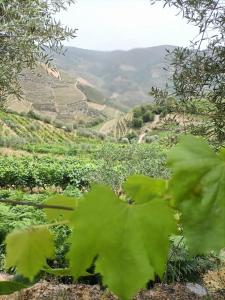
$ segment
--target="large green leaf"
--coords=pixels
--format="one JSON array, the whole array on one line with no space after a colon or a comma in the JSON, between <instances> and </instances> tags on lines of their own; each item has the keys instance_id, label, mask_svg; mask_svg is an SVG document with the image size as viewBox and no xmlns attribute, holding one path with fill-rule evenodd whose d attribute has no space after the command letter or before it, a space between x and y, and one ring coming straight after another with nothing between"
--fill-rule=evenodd
<instances>
[{"instance_id":1,"label":"large green leaf","mask_svg":"<svg viewBox=\"0 0 225 300\"><path fill-rule=\"evenodd\" d=\"M138 205L134 204L130 205L120 200L108 187L102 186L94 186L92 191L86 195L82 202L74 213L74 229L70 239L71 243L71 247L68 256L70 263L70 268L73 276L77 278L83 274L97 256L96 267L96 272L103 274L103 282L116 294L122 299L130 299L139 289L144 287L148 280L154 279L155 273L162 277L164 271L167 259L168 247L168 236L176 230L176 226L173 213L165 201L159 199L155 199L143 204Z\"/></svg>"},{"instance_id":2,"label":"large green leaf","mask_svg":"<svg viewBox=\"0 0 225 300\"><path fill-rule=\"evenodd\" d=\"M58 206L67 207L73 209L74 209L77 207L78 203L79 200L75 198L62 195L54 195L45 200L44 204L50 205L54 205ZM69 220L73 211L71 210L60 209L55 209L45 208L44 210L49 221L53 221L58 219Z\"/></svg>"},{"instance_id":3,"label":"large green leaf","mask_svg":"<svg viewBox=\"0 0 225 300\"><path fill-rule=\"evenodd\" d=\"M15 230L6 237L6 268L16 267L18 273L23 275L23 276L32 280L42 267L46 265L46 259L54 257L54 243L52 235L46 227L42 227L36 228L35 227L28 229L19 231Z\"/></svg>"},{"instance_id":4,"label":"large green leaf","mask_svg":"<svg viewBox=\"0 0 225 300\"><path fill-rule=\"evenodd\" d=\"M195 254L200 253L206 253L211 250L218 250L225 247L225 156L217 154L210 148L204 140L196 137L187 136L182 138L180 143L171 152L169 156L169 164L173 170L173 177L171 183L171 188L174 195L177 207L182 213L181 220L183 225L184 233L191 251Z\"/></svg>"},{"instance_id":5,"label":"large green leaf","mask_svg":"<svg viewBox=\"0 0 225 300\"><path fill-rule=\"evenodd\" d=\"M28 287L28 286L25 285L21 283L14 281L1 281L0 284L0 295L6 295L11 294L15 292Z\"/></svg>"},{"instance_id":6,"label":"large green leaf","mask_svg":"<svg viewBox=\"0 0 225 300\"><path fill-rule=\"evenodd\" d=\"M128 177L124 184L124 189L128 196L137 203L143 203L148 201L152 199L160 197L164 195L166 190L167 185L167 181L162 179L157 179L142 175L134 175L129 177Z\"/></svg>"}]
</instances>

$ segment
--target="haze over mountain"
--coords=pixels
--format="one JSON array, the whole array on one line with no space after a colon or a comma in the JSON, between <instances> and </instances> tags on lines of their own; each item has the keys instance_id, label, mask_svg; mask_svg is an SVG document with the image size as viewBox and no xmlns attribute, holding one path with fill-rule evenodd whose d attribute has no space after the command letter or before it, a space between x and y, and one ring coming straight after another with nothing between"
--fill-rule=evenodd
<instances>
[{"instance_id":1,"label":"haze over mountain","mask_svg":"<svg viewBox=\"0 0 225 300\"><path fill-rule=\"evenodd\" d=\"M166 53L166 49L172 50L175 46L164 45L162 46L135 49L126 51L115 50L117 51L100 51L88 50L72 47L68 47L65 56L56 56L56 65L61 69L77 77L81 77L86 80L104 94L107 99L114 103L128 107L132 107L142 103L147 103L152 100L148 94L152 86L164 87L168 79L168 73L163 69L166 65L166 61L165 57Z\"/></svg>"},{"instance_id":2,"label":"haze over mountain","mask_svg":"<svg viewBox=\"0 0 225 300\"><path fill-rule=\"evenodd\" d=\"M16 99L11 99L8 104L9 109L19 112L33 110L42 115L47 116L54 120L58 120L64 123L92 123L106 121L113 118L117 118L123 112L129 111L134 106L146 103L150 103L152 100L148 94L152 86L164 87L168 79L168 73L163 69L166 65L166 49L172 50L174 46L159 46L157 47L143 48L126 51L96 51L70 47L65 56L61 55L56 55L55 60L58 71L53 71L42 64L34 71L25 70L21 75L21 84L23 92L23 101Z\"/></svg>"}]
</instances>

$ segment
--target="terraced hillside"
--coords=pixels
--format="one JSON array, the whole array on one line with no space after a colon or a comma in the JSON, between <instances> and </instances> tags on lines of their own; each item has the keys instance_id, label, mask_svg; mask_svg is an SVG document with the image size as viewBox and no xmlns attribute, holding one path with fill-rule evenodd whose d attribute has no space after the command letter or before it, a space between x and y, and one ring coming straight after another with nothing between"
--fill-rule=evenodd
<instances>
[{"instance_id":1,"label":"terraced hillside","mask_svg":"<svg viewBox=\"0 0 225 300\"><path fill-rule=\"evenodd\" d=\"M105 120L108 118L113 118L115 114L115 109L108 107L112 110L100 110L88 104L97 102L97 97L104 97L92 86L93 99L91 96L87 97L81 89L82 84L86 87L88 83L82 83L81 80L72 75L70 75L63 71L58 72L48 69L43 66L39 66L37 69L30 71L25 71L21 76L21 83L23 94L23 99L21 100L10 98L8 102L8 108L13 111L20 112L26 112L33 110L42 115L48 116L53 120L59 121L68 124L75 124L80 122L84 123L88 123L98 118Z\"/></svg>"},{"instance_id":2,"label":"terraced hillside","mask_svg":"<svg viewBox=\"0 0 225 300\"><path fill-rule=\"evenodd\" d=\"M66 132L65 130L57 128L50 124L45 123L41 121L32 119L24 116L24 117L16 114L0 111L0 133L1 139L11 139L15 141L18 140L26 142L53 143L63 143L74 142L76 137L75 132Z\"/></svg>"},{"instance_id":3,"label":"terraced hillside","mask_svg":"<svg viewBox=\"0 0 225 300\"><path fill-rule=\"evenodd\" d=\"M96 87L106 98L107 103L112 102L117 105L123 106L129 108L145 103L148 103L152 100L148 94L152 86L156 86L160 88L164 88L170 76L170 74L163 69L167 66L167 62L164 56L167 54L166 49L173 50L175 46L167 45L162 45L162 46L134 49L127 51L98 51L69 47L65 56L56 56L56 62L57 66L67 72L76 76L84 78L86 80ZM89 95L95 94L90 85L87 89ZM103 101L104 97L99 100Z\"/></svg>"},{"instance_id":4,"label":"terraced hillside","mask_svg":"<svg viewBox=\"0 0 225 300\"><path fill-rule=\"evenodd\" d=\"M126 135L131 131L131 127L130 129L129 124L132 120L132 116L133 114L131 111L130 113L124 114L117 117L104 123L100 129L99 131L104 134L113 136L114 137L119 139L120 138Z\"/></svg>"}]
</instances>

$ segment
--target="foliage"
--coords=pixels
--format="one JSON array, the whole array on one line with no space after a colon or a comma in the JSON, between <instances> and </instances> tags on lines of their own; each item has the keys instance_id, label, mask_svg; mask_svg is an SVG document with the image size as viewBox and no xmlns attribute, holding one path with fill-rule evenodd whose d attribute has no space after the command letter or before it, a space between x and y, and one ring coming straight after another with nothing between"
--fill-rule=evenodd
<instances>
[{"instance_id":1,"label":"foliage","mask_svg":"<svg viewBox=\"0 0 225 300\"><path fill-rule=\"evenodd\" d=\"M141 106L135 107L133 110L133 114L132 127L137 128L138 128L142 127L143 123L149 122L154 120L154 109L153 105L143 105ZM141 119L142 121L142 122L140 121Z\"/></svg>"},{"instance_id":2,"label":"foliage","mask_svg":"<svg viewBox=\"0 0 225 300\"><path fill-rule=\"evenodd\" d=\"M142 118L136 118L134 117L132 121L132 127L135 128L141 128L143 124L143 122Z\"/></svg>"},{"instance_id":3,"label":"foliage","mask_svg":"<svg viewBox=\"0 0 225 300\"><path fill-rule=\"evenodd\" d=\"M64 160L51 157L20 157L15 159L14 157L0 157L0 185L3 187L12 186L17 187L28 187L31 189L35 187L44 187L55 185L64 188L69 185L73 185L75 187L87 187L89 183L88 180L88 173L96 169L95 165L89 162L85 163L81 160L74 159L69 157Z\"/></svg>"},{"instance_id":4,"label":"foliage","mask_svg":"<svg viewBox=\"0 0 225 300\"><path fill-rule=\"evenodd\" d=\"M172 166L174 174L171 183L171 190L174 196L176 206L181 213L181 221L186 239L190 250L193 254L201 254L208 253L211 249L220 250L225 244L225 205L224 201L225 195L225 154L224 149L217 154L202 140L197 138L195 139L189 136L185 136L177 148L173 150L169 156L169 165Z\"/></svg>"},{"instance_id":5,"label":"foliage","mask_svg":"<svg viewBox=\"0 0 225 300\"><path fill-rule=\"evenodd\" d=\"M172 282L201 282L203 274L210 270L216 269L221 261L220 261L219 257L212 253L205 255L199 255L195 256L191 255L185 242L183 236L175 236L171 238L171 243L167 265L167 269L163 280L169 283Z\"/></svg>"},{"instance_id":6,"label":"foliage","mask_svg":"<svg viewBox=\"0 0 225 300\"><path fill-rule=\"evenodd\" d=\"M21 283L14 281L1 281L0 284L0 295L6 295L11 294L22 289L26 288L27 286Z\"/></svg>"},{"instance_id":7,"label":"foliage","mask_svg":"<svg viewBox=\"0 0 225 300\"><path fill-rule=\"evenodd\" d=\"M96 273L101 273L103 276L103 282L122 299L129 299L141 288L146 284L149 279L154 279L155 273L162 277L164 271L168 248L168 235L176 230L175 222L172 211L164 200L158 199L157 195L149 195L147 203L141 204L141 198L137 195L137 205L124 203L113 194L107 187L101 186L95 186L90 193L86 194L78 209L74 214L74 230L71 237L71 247L68 256L70 260L71 273L76 279L80 277L91 264L95 257L98 256L96 263ZM160 222L157 221L159 211L162 217Z\"/></svg>"},{"instance_id":8,"label":"foliage","mask_svg":"<svg viewBox=\"0 0 225 300\"><path fill-rule=\"evenodd\" d=\"M129 299L150 280L154 280L156 274L162 278L165 271L169 248L169 236L179 233L184 235L189 250L197 257L189 260L194 264L188 268L185 264L187 260L184 253L180 253L181 258L177 257L177 261L182 265L180 270L174 269L182 281L182 276L189 276L193 269L211 267L207 260L201 259L201 254L221 249L225 246L224 217L224 198L225 182L224 178L225 170L225 153L223 148L219 153L214 153L211 149L202 139L186 136L180 142L171 152L169 156L169 164L172 168L172 180L156 179L136 175L129 177L123 187L123 192L120 199L107 187L103 185L94 185L91 190L80 199L64 197L46 200L46 204L60 203L60 207L69 203L76 209L69 214L63 212L61 208L47 215L48 221L60 220L69 226L71 233L69 239L68 252L66 256L70 265L63 271L56 271L57 274L71 274L76 279L87 274L87 270L94 264L96 273L103 275L103 283L122 299ZM7 244L6 259L8 266L14 266L25 276L33 278L39 270L46 265L46 258L53 255L44 247L36 252L36 242L32 243L32 239L40 239L39 232L45 229L46 236L50 225L54 227L60 223L56 222L43 226L10 233L6 239ZM38 257L37 262L34 266L35 273L29 269L30 261L34 251ZM18 236L25 237L19 239L18 244L22 243L21 250L12 256ZM29 247L34 248L31 256L24 256ZM168 264L170 273L171 264L177 265L170 258ZM34 236L30 233L35 230ZM175 246L179 249L179 243Z\"/></svg>"},{"instance_id":9,"label":"foliage","mask_svg":"<svg viewBox=\"0 0 225 300\"><path fill-rule=\"evenodd\" d=\"M33 68L37 63L41 62L49 64L51 57L49 52L55 51L59 53L62 51L62 41L75 36L75 31L61 25L61 23L55 19L55 14L61 10L66 8L66 4L71 4L73 0L55 0L48 1L38 0L36 1L0 0L0 25L1 29L0 36L0 88L1 92L0 97L0 101L4 100L7 95L12 94L21 95L18 79L18 76L24 68Z\"/></svg>"},{"instance_id":10,"label":"foliage","mask_svg":"<svg viewBox=\"0 0 225 300\"><path fill-rule=\"evenodd\" d=\"M152 113L150 111L146 111L143 116L143 121L144 123L148 122L153 121L154 117Z\"/></svg>"},{"instance_id":11,"label":"foliage","mask_svg":"<svg viewBox=\"0 0 225 300\"><path fill-rule=\"evenodd\" d=\"M187 20L199 28L199 36L194 40L189 48L177 48L171 52L169 50L170 58L170 62L173 69L173 87L176 95L182 102L187 103L194 98L206 98L211 102L213 109L211 116L214 126L214 132L220 142L225 141L225 84L224 86L225 78L224 72L225 66L224 58L225 54L224 40L225 36L225 18L224 20L225 6L224 1L220 0L198 1L163 0L166 5L176 7ZM154 3L162 0L150 0ZM157 89L155 95L159 95Z\"/></svg>"},{"instance_id":12,"label":"foliage","mask_svg":"<svg viewBox=\"0 0 225 300\"><path fill-rule=\"evenodd\" d=\"M32 280L37 273L42 267L46 265L46 258L54 258L54 245L53 236L50 232L46 227L38 227L34 228L30 228L22 231L14 231L9 234L6 239L7 254L6 259L6 268L14 267L16 264L18 273L22 274L28 279Z\"/></svg>"},{"instance_id":13,"label":"foliage","mask_svg":"<svg viewBox=\"0 0 225 300\"><path fill-rule=\"evenodd\" d=\"M37 211L34 207L30 206L22 206L24 207L16 206L7 206L1 203L0 208L0 243L2 244L7 234L14 229L22 229L31 226L44 223L44 213L40 210ZM0 190L0 199L2 200L7 199L23 201L27 201L34 204L39 203L46 198L46 194L26 194L21 191L17 190ZM2 248L1 253L3 249Z\"/></svg>"},{"instance_id":14,"label":"foliage","mask_svg":"<svg viewBox=\"0 0 225 300\"><path fill-rule=\"evenodd\" d=\"M138 136L136 132L134 131L130 131L132 132L129 132L126 136L130 142L133 140L137 139Z\"/></svg>"},{"instance_id":15,"label":"foliage","mask_svg":"<svg viewBox=\"0 0 225 300\"><path fill-rule=\"evenodd\" d=\"M93 172L92 178L91 182L102 183L112 186L114 190L118 190L121 186L125 179L130 175L141 174L153 177L161 177L168 178L168 171L165 167L165 163L166 157L165 151L159 145L133 144L119 145L121 144L112 144L108 143L110 144L105 144L94 154L94 158L98 161L98 170Z\"/></svg>"}]
</instances>

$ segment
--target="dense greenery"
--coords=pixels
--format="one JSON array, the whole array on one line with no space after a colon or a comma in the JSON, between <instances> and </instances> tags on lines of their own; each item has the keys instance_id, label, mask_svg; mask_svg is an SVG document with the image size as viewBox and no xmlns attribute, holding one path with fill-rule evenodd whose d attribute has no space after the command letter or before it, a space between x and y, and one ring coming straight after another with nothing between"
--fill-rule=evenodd
<instances>
[{"instance_id":1,"label":"dense greenery","mask_svg":"<svg viewBox=\"0 0 225 300\"><path fill-rule=\"evenodd\" d=\"M36 187L40 187L45 188L53 185L64 189L69 185L81 188L87 188L93 182L97 182L109 184L114 188L118 189L126 177L131 174L143 174L151 176L167 176L167 172L165 169L165 155L160 146L154 145L150 147L146 145L125 145L106 143L91 153L89 159L72 157L57 158L53 156L45 156L41 157L37 156L8 157L0 156L0 187L7 187L24 188L29 187L31 190Z\"/></svg>"},{"instance_id":2,"label":"dense greenery","mask_svg":"<svg viewBox=\"0 0 225 300\"><path fill-rule=\"evenodd\" d=\"M224 41L225 37L225 21L224 17L225 11L225 5L223 0L194 1L190 0L185 1L181 0L152 0L151 3L160 2L164 2L165 5L176 7L181 14L191 23L199 28L199 36L193 40L189 48L177 48L171 52L170 61L173 72L173 88L177 97L186 104L194 98L206 98L210 101L213 108L210 112L211 119L214 125L214 131L220 143L225 140L225 83L225 74L224 76L225 63L224 59L225 53ZM157 97L158 91L155 92Z\"/></svg>"},{"instance_id":3,"label":"dense greenery","mask_svg":"<svg viewBox=\"0 0 225 300\"><path fill-rule=\"evenodd\" d=\"M39 0L35 1L1 0L0 3L0 84L0 101L4 100L7 95L12 94L21 95L20 87L18 83L18 76L24 68L32 68L39 62L48 63L51 61L51 51L61 52L62 48L62 41L75 36L75 31L61 25L60 21L56 21L55 16L61 9L65 9L67 5L73 2L73 0L53 0L49 1Z\"/></svg>"},{"instance_id":4,"label":"dense greenery","mask_svg":"<svg viewBox=\"0 0 225 300\"><path fill-rule=\"evenodd\" d=\"M19 158L11 157L0 157L0 183L1 187L12 187L23 188L28 187L31 189L35 187L42 187L53 186L53 185L64 188L69 185L74 185L74 187L87 187L88 183L87 178L88 174L96 168L92 163L86 163L73 158L68 158L64 160L48 157L23 157Z\"/></svg>"},{"instance_id":5,"label":"dense greenery","mask_svg":"<svg viewBox=\"0 0 225 300\"><path fill-rule=\"evenodd\" d=\"M81 200L71 197L52 197L44 203L48 205L56 204L72 210L56 209L45 209L46 216L51 225L45 226L33 226L32 229L16 230L9 234L6 239L7 250L6 263L8 267L16 266L18 272L31 279L43 268L48 272L55 272L46 265L46 258L53 258L54 248L54 239L48 228L65 222L72 230L69 240L71 245L67 257L70 262L69 267L60 274L71 274L76 278L85 275L88 268L95 261L95 272L103 274L103 282L122 299L129 299L150 280L154 280L156 274L162 278L165 270L169 247L168 235L184 235L189 251L194 254L206 254L213 250L220 250L225 246L224 217L224 162L225 158L223 149L218 153L214 153L208 145L201 139L188 136L183 138L177 147L171 151L168 161L173 171L172 179L168 181L163 179L155 179L139 175L129 177L124 184L121 198L117 197L108 187L101 185L95 185L90 192L84 194ZM44 246L37 249L36 244L39 239ZM21 251L14 251L16 242ZM29 250L30 256L25 255ZM58 223L52 223L54 219Z\"/></svg>"}]
</instances>

